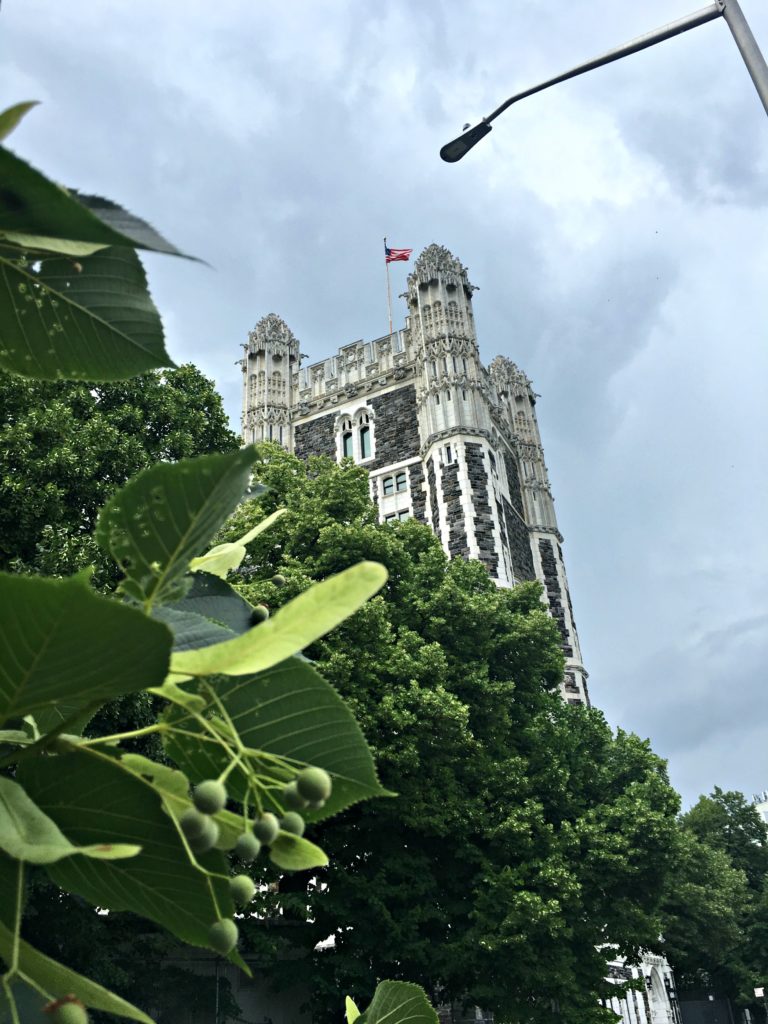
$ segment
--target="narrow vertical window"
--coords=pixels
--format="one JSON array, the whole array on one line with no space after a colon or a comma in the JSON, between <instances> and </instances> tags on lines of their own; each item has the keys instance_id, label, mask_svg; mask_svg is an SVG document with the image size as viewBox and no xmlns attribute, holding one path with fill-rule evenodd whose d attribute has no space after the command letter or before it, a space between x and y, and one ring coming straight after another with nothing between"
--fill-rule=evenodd
<instances>
[{"instance_id":1,"label":"narrow vertical window","mask_svg":"<svg viewBox=\"0 0 768 1024\"><path fill-rule=\"evenodd\" d=\"M283 427L284 426L280 425L279 430L279 443L283 445Z\"/></svg>"},{"instance_id":2,"label":"narrow vertical window","mask_svg":"<svg viewBox=\"0 0 768 1024\"><path fill-rule=\"evenodd\" d=\"M467 373L467 365L466 358L462 356L463 369L465 374Z\"/></svg>"},{"instance_id":3,"label":"narrow vertical window","mask_svg":"<svg viewBox=\"0 0 768 1024\"><path fill-rule=\"evenodd\" d=\"M366 425L360 429L360 441L361 459L364 460L371 457L371 448L370 427Z\"/></svg>"},{"instance_id":4,"label":"narrow vertical window","mask_svg":"<svg viewBox=\"0 0 768 1024\"><path fill-rule=\"evenodd\" d=\"M435 396L435 401L436 405L440 405L440 397L439 393L436 393Z\"/></svg>"},{"instance_id":5,"label":"narrow vertical window","mask_svg":"<svg viewBox=\"0 0 768 1024\"><path fill-rule=\"evenodd\" d=\"M344 457L353 457L354 453L353 446L353 436L351 431L343 433L343 453Z\"/></svg>"},{"instance_id":6,"label":"narrow vertical window","mask_svg":"<svg viewBox=\"0 0 768 1024\"><path fill-rule=\"evenodd\" d=\"M452 450L450 444L445 446L445 457L446 463L450 464L453 460Z\"/></svg>"},{"instance_id":7,"label":"narrow vertical window","mask_svg":"<svg viewBox=\"0 0 768 1024\"><path fill-rule=\"evenodd\" d=\"M455 356L452 356L452 361L454 374L457 370L456 356L455 358Z\"/></svg>"},{"instance_id":8,"label":"narrow vertical window","mask_svg":"<svg viewBox=\"0 0 768 1024\"><path fill-rule=\"evenodd\" d=\"M448 401L452 401L452 395L450 390L448 390L447 393L447 399Z\"/></svg>"}]
</instances>

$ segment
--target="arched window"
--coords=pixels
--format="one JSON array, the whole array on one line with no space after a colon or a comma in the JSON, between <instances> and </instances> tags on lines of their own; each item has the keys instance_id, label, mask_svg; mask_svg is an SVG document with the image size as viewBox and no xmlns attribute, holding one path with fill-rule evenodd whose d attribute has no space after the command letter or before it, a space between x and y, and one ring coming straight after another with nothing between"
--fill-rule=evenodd
<instances>
[{"instance_id":1,"label":"arched window","mask_svg":"<svg viewBox=\"0 0 768 1024\"><path fill-rule=\"evenodd\" d=\"M342 422L342 453L343 457L354 457L354 442L352 428L352 421L347 419Z\"/></svg>"},{"instance_id":2,"label":"arched window","mask_svg":"<svg viewBox=\"0 0 768 1024\"><path fill-rule=\"evenodd\" d=\"M407 476L405 471L401 471L396 474L395 479L395 484L397 492L402 492L407 490Z\"/></svg>"},{"instance_id":3,"label":"arched window","mask_svg":"<svg viewBox=\"0 0 768 1024\"><path fill-rule=\"evenodd\" d=\"M364 461L372 457L372 438L371 433L370 418L368 412L362 411L357 415L357 422L359 429L359 444L360 460Z\"/></svg>"},{"instance_id":4,"label":"arched window","mask_svg":"<svg viewBox=\"0 0 768 1024\"><path fill-rule=\"evenodd\" d=\"M371 445L370 426L367 425L360 428L360 443L361 461L371 457L372 451Z\"/></svg>"}]
</instances>

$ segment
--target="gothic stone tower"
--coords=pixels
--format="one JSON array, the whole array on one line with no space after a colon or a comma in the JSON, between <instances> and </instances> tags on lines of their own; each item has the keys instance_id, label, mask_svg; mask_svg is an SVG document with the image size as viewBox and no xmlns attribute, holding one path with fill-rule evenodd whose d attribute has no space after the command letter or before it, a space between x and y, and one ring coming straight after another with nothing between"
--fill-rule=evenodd
<instances>
[{"instance_id":1,"label":"gothic stone tower","mask_svg":"<svg viewBox=\"0 0 768 1024\"><path fill-rule=\"evenodd\" d=\"M588 703L587 674L583 667L552 498L535 411L535 396L529 379L508 359L498 355L486 369L480 359L472 308L473 287L462 264L442 246L430 245L420 254L408 279L406 328L371 342L355 341L321 362L301 368L298 343L284 322L271 313L250 332L242 365L244 377L242 430L244 443L266 439L277 440L300 457L323 453L336 460L349 456L369 471L371 494L385 523L412 516L431 526L448 554L481 560L499 586L512 586L523 580L540 579L548 606L560 630L566 663L563 697L573 703Z\"/></svg>"}]
</instances>

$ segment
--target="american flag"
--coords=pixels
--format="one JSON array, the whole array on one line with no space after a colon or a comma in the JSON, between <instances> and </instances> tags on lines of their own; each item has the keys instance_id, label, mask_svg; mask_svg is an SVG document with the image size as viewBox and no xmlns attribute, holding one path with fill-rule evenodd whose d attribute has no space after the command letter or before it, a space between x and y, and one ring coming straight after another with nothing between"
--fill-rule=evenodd
<instances>
[{"instance_id":1,"label":"american flag","mask_svg":"<svg viewBox=\"0 0 768 1024\"><path fill-rule=\"evenodd\" d=\"M413 248L391 248L385 245L385 261L387 264L395 261L409 261Z\"/></svg>"}]
</instances>

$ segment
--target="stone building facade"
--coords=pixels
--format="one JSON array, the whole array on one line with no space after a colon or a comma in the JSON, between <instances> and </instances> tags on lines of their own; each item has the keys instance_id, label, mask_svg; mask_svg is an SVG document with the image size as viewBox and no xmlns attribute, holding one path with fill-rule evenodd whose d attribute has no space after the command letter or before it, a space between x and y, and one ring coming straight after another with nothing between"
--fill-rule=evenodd
<instances>
[{"instance_id":1,"label":"stone building facade","mask_svg":"<svg viewBox=\"0 0 768 1024\"><path fill-rule=\"evenodd\" d=\"M338 461L347 455L369 471L371 494L385 523L413 516L433 528L448 555L481 560L498 586L510 587L523 580L540 579L549 609L559 628L567 663L562 696L571 703L588 703L587 676L582 661L555 512L535 410L536 396L526 375L505 356L497 356L487 368L481 363L472 307L473 287L462 264L444 247L431 244L416 258L405 295L408 311L404 328L374 341L349 343L325 360L302 367L299 343L282 319L272 313L257 323L244 347L242 436L244 443L273 439L301 457L323 453Z\"/></svg>"}]
</instances>

